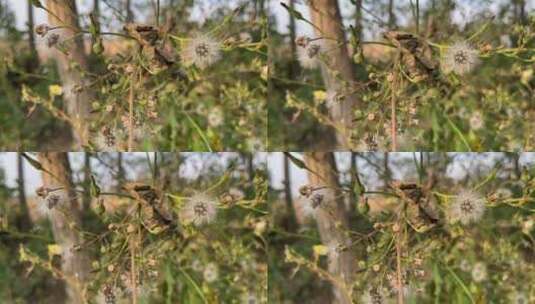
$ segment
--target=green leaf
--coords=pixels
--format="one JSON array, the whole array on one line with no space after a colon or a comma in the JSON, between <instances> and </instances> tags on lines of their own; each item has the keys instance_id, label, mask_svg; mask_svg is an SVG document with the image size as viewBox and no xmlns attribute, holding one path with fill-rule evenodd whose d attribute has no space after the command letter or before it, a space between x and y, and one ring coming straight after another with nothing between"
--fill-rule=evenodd
<instances>
[{"instance_id":1,"label":"green leaf","mask_svg":"<svg viewBox=\"0 0 535 304\"><path fill-rule=\"evenodd\" d=\"M31 2L33 6L37 7L38 8L44 8L40 1L38 0L32 0Z\"/></svg>"},{"instance_id":2,"label":"green leaf","mask_svg":"<svg viewBox=\"0 0 535 304\"><path fill-rule=\"evenodd\" d=\"M29 162L31 166L35 168L36 170L41 171L45 171L44 167L42 166L40 162L32 158L25 153L22 153L22 157Z\"/></svg>"},{"instance_id":3,"label":"green leaf","mask_svg":"<svg viewBox=\"0 0 535 304\"><path fill-rule=\"evenodd\" d=\"M306 166L305 162L297 158L290 153L288 152L284 152L284 155L288 157L291 162L298 167L305 170L310 171L310 169Z\"/></svg>"},{"instance_id":4,"label":"green leaf","mask_svg":"<svg viewBox=\"0 0 535 304\"><path fill-rule=\"evenodd\" d=\"M290 7L284 3L282 2L279 3L289 12L290 16L291 15L295 18L299 20L301 20L306 21L306 20L301 13Z\"/></svg>"},{"instance_id":5,"label":"green leaf","mask_svg":"<svg viewBox=\"0 0 535 304\"><path fill-rule=\"evenodd\" d=\"M94 176L92 175L91 174L90 192L90 196L95 198L99 197L100 193L101 193L101 189L98 185L96 181Z\"/></svg>"}]
</instances>

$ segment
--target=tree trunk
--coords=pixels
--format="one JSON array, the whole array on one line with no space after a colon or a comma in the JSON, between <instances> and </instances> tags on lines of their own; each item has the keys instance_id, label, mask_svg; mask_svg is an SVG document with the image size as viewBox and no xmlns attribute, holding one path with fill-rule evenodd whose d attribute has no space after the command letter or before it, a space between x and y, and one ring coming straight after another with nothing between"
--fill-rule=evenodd
<instances>
[{"instance_id":1,"label":"tree trunk","mask_svg":"<svg viewBox=\"0 0 535 304\"><path fill-rule=\"evenodd\" d=\"M362 16L362 0L356 0L355 3L355 29L356 29L359 40L359 42L362 38L363 29Z\"/></svg>"},{"instance_id":2,"label":"tree trunk","mask_svg":"<svg viewBox=\"0 0 535 304\"><path fill-rule=\"evenodd\" d=\"M100 17L100 0L94 0L93 3L93 13L97 18Z\"/></svg>"},{"instance_id":3,"label":"tree trunk","mask_svg":"<svg viewBox=\"0 0 535 304\"><path fill-rule=\"evenodd\" d=\"M18 229L24 231L30 230L31 222L29 215L27 201L25 193L25 180L24 173L23 158L21 153L17 153L17 189L20 207L20 214L18 218Z\"/></svg>"},{"instance_id":4,"label":"tree trunk","mask_svg":"<svg viewBox=\"0 0 535 304\"><path fill-rule=\"evenodd\" d=\"M388 28L391 30L395 28L396 24L396 20L394 12L394 0L389 0L388 9Z\"/></svg>"},{"instance_id":5,"label":"tree trunk","mask_svg":"<svg viewBox=\"0 0 535 304\"><path fill-rule=\"evenodd\" d=\"M384 183L385 187L389 184L392 178L392 175L389 164L389 158L390 154L388 152L384 152L383 157L384 176Z\"/></svg>"},{"instance_id":6,"label":"tree trunk","mask_svg":"<svg viewBox=\"0 0 535 304\"><path fill-rule=\"evenodd\" d=\"M72 121L74 144L75 148L79 149L88 144L89 131L88 122L90 114L90 109L91 93L84 87L85 81L83 77L83 71L87 71L87 60L82 38L78 37L72 41L72 46L68 50L68 55L58 51L54 53L63 87L63 97L66 104L66 111ZM66 27L59 31L61 36L60 40L70 39L79 32L78 17L75 0L47 0L47 9L53 13L48 16L49 23L53 26L62 26ZM77 67L73 67L72 63L76 63Z\"/></svg>"},{"instance_id":7,"label":"tree trunk","mask_svg":"<svg viewBox=\"0 0 535 304\"><path fill-rule=\"evenodd\" d=\"M84 171L83 184L84 191L83 196L83 211L86 211L90 209L91 201L90 189L91 181L91 157L89 153L85 151L84 156L84 164L83 173Z\"/></svg>"},{"instance_id":8,"label":"tree trunk","mask_svg":"<svg viewBox=\"0 0 535 304\"><path fill-rule=\"evenodd\" d=\"M81 214L79 205L74 190L71 174L71 170L67 153L61 152L43 152L38 154L39 161L44 168L42 177L43 183L43 187L51 189L62 187L68 191L68 200L60 211L53 209L49 216L55 241L59 245L61 246L63 251L61 268L66 285L67 303L71 304L86 303L85 286L89 273L89 258L85 248L78 250L72 250L74 246L81 244L81 237L77 231L81 226Z\"/></svg>"},{"instance_id":9,"label":"tree trunk","mask_svg":"<svg viewBox=\"0 0 535 304\"><path fill-rule=\"evenodd\" d=\"M283 161L284 182L283 180L286 206L288 213L287 221L288 219L287 227L288 232L294 232L297 227L297 220L295 211L292 198L290 170L290 166L288 158L286 155L283 155Z\"/></svg>"},{"instance_id":10,"label":"tree trunk","mask_svg":"<svg viewBox=\"0 0 535 304\"><path fill-rule=\"evenodd\" d=\"M348 228L348 219L338 181L337 171L333 152L307 152L304 157L305 163L310 170L308 174L310 187L326 187L335 192L335 198L333 202L329 202L328 208L318 207L316 210L316 219L322 243L331 248L334 243L340 249L335 254L330 250L328 257L328 271L337 279L338 283L333 283L334 303L343 304L351 304L351 285L354 273L354 264L355 258L352 248L345 248L350 244L350 240L345 232Z\"/></svg>"},{"instance_id":11,"label":"tree trunk","mask_svg":"<svg viewBox=\"0 0 535 304\"><path fill-rule=\"evenodd\" d=\"M131 2L130 0L126 0L126 14L127 14L126 18L126 22L133 22L134 20L134 15L131 6Z\"/></svg>"},{"instance_id":12,"label":"tree trunk","mask_svg":"<svg viewBox=\"0 0 535 304\"><path fill-rule=\"evenodd\" d=\"M125 173L123 163L123 154L119 152L118 154L117 152L117 173L118 171L116 190L117 192L121 192L122 190L125 179Z\"/></svg>"},{"instance_id":13,"label":"tree trunk","mask_svg":"<svg viewBox=\"0 0 535 304\"><path fill-rule=\"evenodd\" d=\"M291 60L292 58L291 64L289 67L289 73L290 79L294 79L297 74L297 66L295 61L297 58L296 34L296 27L295 18L293 14L289 14L289 30L291 53ZM295 0L290 0L289 3L289 7L294 10L294 6Z\"/></svg>"},{"instance_id":14,"label":"tree trunk","mask_svg":"<svg viewBox=\"0 0 535 304\"><path fill-rule=\"evenodd\" d=\"M312 22L315 26L316 35L323 38L321 42L327 52L326 66L322 66L322 74L327 90L339 96L341 100L329 101L329 114L331 118L335 123L339 123L343 131L337 132L337 148L350 148L353 146L351 138L351 130L353 130L353 110L358 106L359 101L354 91L354 84L356 80L354 66L349 57L342 19L337 0L310 0L309 4ZM335 75L334 71L340 75Z\"/></svg>"},{"instance_id":15,"label":"tree trunk","mask_svg":"<svg viewBox=\"0 0 535 304\"><path fill-rule=\"evenodd\" d=\"M356 196L353 190L355 187L357 183L358 172L357 163L357 155L359 155L355 152L352 152L350 158L350 184L351 188L350 197L349 210L348 210L350 215L352 215L356 214Z\"/></svg>"},{"instance_id":16,"label":"tree trunk","mask_svg":"<svg viewBox=\"0 0 535 304\"><path fill-rule=\"evenodd\" d=\"M28 0L27 2L28 24L27 22L28 28L28 36L29 46L32 57L32 62L30 66L30 71L34 71L32 70L39 65L39 59L38 55L35 41L34 24L34 8L31 0Z\"/></svg>"}]
</instances>

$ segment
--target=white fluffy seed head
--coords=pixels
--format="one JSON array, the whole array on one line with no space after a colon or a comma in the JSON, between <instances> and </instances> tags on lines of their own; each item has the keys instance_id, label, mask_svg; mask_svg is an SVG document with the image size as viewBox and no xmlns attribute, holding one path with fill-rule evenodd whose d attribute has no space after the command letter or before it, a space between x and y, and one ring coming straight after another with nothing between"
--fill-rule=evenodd
<instances>
[{"instance_id":1,"label":"white fluffy seed head","mask_svg":"<svg viewBox=\"0 0 535 304\"><path fill-rule=\"evenodd\" d=\"M320 188L322 189L314 190L312 193L309 198L310 200L310 204L314 210L316 210L320 208L326 208L333 205L335 200L336 199L334 190L330 188Z\"/></svg>"},{"instance_id":2,"label":"white fluffy seed head","mask_svg":"<svg viewBox=\"0 0 535 304\"><path fill-rule=\"evenodd\" d=\"M468 73L472 71L479 62L478 51L473 48L468 42L464 41L459 41L450 46L445 53L442 62L442 69L447 73L454 72L459 75L463 75Z\"/></svg>"},{"instance_id":3,"label":"white fluffy seed head","mask_svg":"<svg viewBox=\"0 0 535 304\"><path fill-rule=\"evenodd\" d=\"M198 34L198 35L189 40L181 52L181 57L185 65L189 66L194 65L201 69L204 69L218 61L221 57L221 43L214 38L206 34Z\"/></svg>"},{"instance_id":4,"label":"white fluffy seed head","mask_svg":"<svg viewBox=\"0 0 535 304\"><path fill-rule=\"evenodd\" d=\"M447 210L448 217L452 223L459 222L464 225L476 222L480 220L484 214L485 210L485 199L474 191L470 190L462 190L457 196L451 203Z\"/></svg>"},{"instance_id":5,"label":"white fluffy seed head","mask_svg":"<svg viewBox=\"0 0 535 304\"><path fill-rule=\"evenodd\" d=\"M495 193L499 200L500 199L508 199L512 197L513 197L513 192L508 188L499 188Z\"/></svg>"},{"instance_id":6,"label":"white fluffy seed head","mask_svg":"<svg viewBox=\"0 0 535 304\"><path fill-rule=\"evenodd\" d=\"M320 62L320 57L323 52L323 48L321 44L316 42L311 42L305 46L299 47L298 52L298 60L302 67L306 69L314 69L319 67Z\"/></svg>"},{"instance_id":7,"label":"white fluffy seed head","mask_svg":"<svg viewBox=\"0 0 535 304\"><path fill-rule=\"evenodd\" d=\"M196 226L200 226L211 223L215 220L217 213L217 201L213 198L205 194L199 193L187 199L186 203L181 210L180 215L181 219L184 224L192 224Z\"/></svg>"},{"instance_id":8,"label":"white fluffy seed head","mask_svg":"<svg viewBox=\"0 0 535 304\"><path fill-rule=\"evenodd\" d=\"M222 108L220 107L215 107L210 110L210 111L207 118L208 122L208 124L212 127L216 127L220 126L223 122L224 118L224 114Z\"/></svg>"},{"instance_id":9,"label":"white fluffy seed head","mask_svg":"<svg viewBox=\"0 0 535 304\"><path fill-rule=\"evenodd\" d=\"M469 121L471 129L475 130L479 130L480 129L484 126L484 122L482 113L478 111L477 111L473 113Z\"/></svg>"},{"instance_id":10,"label":"white fluffy seed head","mask_svg":"<svg viewBox=\"0 0 535 304\"><path fill-rule=\"evenodd\" d=\"M257 296L253 293L251 292L247 292L249 293L244 293L241 297L241 303L244 304L256 304L260 303L260 301Z\"/></svg>"},{"instance_id":11,"label":"white fluffy seed head","mask_svg":"<svg viewBox=\"0 0 535 304\"><path fill-rule=\"evenodd\" d=\"M486 280L487 278L487 268L485 264L481 262L477 262L479 263L474 264L474 266L471 273L472 277L472 279L476 282L482 282Z\"/></svg>"},{"instance_id":12,"label":"white fluffy seed head","mask_svg":"<svg viewBox=\"0 0 535 304\"><path fill-rule=\"evenodd\" d=\"M211 283L217 280L218 276L218 268L216 264L214 263L208 263L205 268L203 272L203 276L205 281L209 283Z\"/></svg>"},{"instance_id":13,"label":"white fluffy seed head","mask_svg":"<svg viewBox=\"0 0 535 304\"><path fill-rule=\"evenodd\" d=\"M510 294L509 297L510 303L515 304L525 304L529 303L528 301L528 297L523 293L515 290L515 291Z\"/></svg>"},{"instance_id":14,"label":"white fluffy seed head","mask_svg":"<svg viewBox=\"0 0 535 304\"><path fill-rule=\"evenodd\" d=\"M361 298L362 303L369 304L378 304L387 303L388 299L387 295L383 287L380 287L376 288L368 288Z\"/></svg>"},{"instance_id":15,"label":"white fluffy seed head","mask_svg":"<svg viewBox=\"0 0 535 304\"><path fill-rule=\"evenodd\" d=\"M70 202L68 192L62 189L52 191L48 192L46 196L38 203L38 207L37 209L39 214L46 217L50 215L53 211L63 206L67 206L68 202ZM56 187L51 189L57 189Z\"/></svg>"}]
</instances>

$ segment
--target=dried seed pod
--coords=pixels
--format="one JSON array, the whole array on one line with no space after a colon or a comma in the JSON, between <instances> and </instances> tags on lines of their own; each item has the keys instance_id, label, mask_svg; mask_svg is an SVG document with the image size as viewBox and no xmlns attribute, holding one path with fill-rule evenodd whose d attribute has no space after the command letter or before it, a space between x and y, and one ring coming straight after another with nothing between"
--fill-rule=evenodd
<instances>
[{"instance_id":1,"label":"dried seed pod","mask_svg":"<svg viewBox=\"0 0 535 304\"><path fill-rule=\"evenodd\" d=\"M154 188L148 185L136 183L130 183L124 186L125 190L127 190L133 198L141 204L141 216L144 227L150 232L156 234L168 229L174 220L172 214L168 209L168 206L165 200L161 198L161 194Z\"/></svg>"}]
</instances>

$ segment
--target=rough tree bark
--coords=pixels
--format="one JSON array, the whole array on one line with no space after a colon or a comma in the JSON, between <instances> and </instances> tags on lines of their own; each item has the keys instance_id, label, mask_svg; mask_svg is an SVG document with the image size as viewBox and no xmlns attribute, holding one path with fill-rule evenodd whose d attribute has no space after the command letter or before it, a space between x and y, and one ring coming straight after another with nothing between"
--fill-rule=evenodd
<instances>
[{"instance_id":1,"label":"rough tree bark","mask_svg":"<svg viewBox=\"0 0 535 304\"><path fill-rule=\"evenodd\" d=\"M388 28L390 29L394 29L396 25L396 18L394 12L394 0L389 0L388 9Z\"/></svg>"},{"instance_id":2,"label":"rough tree bark","mask_svg":"<svg viewBox=\"0 0 535 304\"><path fill-rule=\"evenodd\" d=\"M289 75L290 79L294 79L297 73L297 66L295 63L296 58L297 60L297 56L296 33L296 27L295 18L293 14L289 14L289 22L288 29L289 27L290 47L291 53L292 63L289 68ZM293 11L295 4L295 0L290 0L289 2L289 6Z\"/></svg>"},{"instance_id":3,"label":"rough tree bark","mask_svg":"<svg viewBox=\"0 0 535 304\"><path fill-rule=\"evenodd\" d=\"M92 10L94 15L97 17L101 16L100 15L100 0L94 0L93 3L93 10Z\"/></svg>"},{"instance_id":4,"label":"rough tree bark","mask_svg":"<svg viewBox=\"0 0 535 304\"><path fill-rule=\"evenodd\" d=\"M118 171L116 189L114 189L118 192L122 191L125 179L125 173L123 163L123 154L121 153L117 153L117 173Z\"/></svg>"},{"instance_id":5,"label":"rough tree bark","mask_svg":"<svg viewBox=\"0 0 535 304\"><path fill-rule=\"evenodd\" d=\"M130 0L126 0L125 6L126 10L126 14L127 14L126 18L126 22L133 22L134 20L134 16L131 5L131 1Z\"/></svg>"},{"instance_id":6,"label":"rough tree bark","mask_svg":"<svg viewBox=\"0 0 535 304\"><path fill-rule=\"evenodd\" d=\"M21 153L17 153L17 189L20 207L20 214L18 222L18 228L23 231L28 231L31 225L31 220L29 215L27 201L25 193L25 182L23 162L23 158Z\"/></svg>"},{"instance_id":7,"label":"rough tree bark","mask_svg":"<svg viewBox=\"0 0 535 304\"><path fill-rule=\"evenodd\" d=\"M91 181L91 157L89 152L85 152L84 154L83 181L84 195L83 193L83 211L89 210L90 209L91 201L90 189Z\"/></svg>"},{"instance_id":8,"label":"rough tree bark","mask_svg":"<svg viewBox=\"0 0 535 304\"><path fill-rule=\"evenodd\" d=\"M34 24L34 8L31 0L28 0L27 3L28 23L27 21L28 29L28 39L30 51L32 55L32 63L30 67L31 71L36 67L39 65L39 59L38 55L35 41Z\"/></svg>"},{"instance_id":9,"label":"rough tree bark","mask_svg":"<svg viewBox=\"0 0 535 304\"><path fill-rule=\"evenodd\" d=\"M356 81L354 67L348 53L346 40L340 11L337 0L310 0L309 5L312 23L315 25L315 31L317 36L323 38L321 42L327 52L327 64L322 66L322 75L328 91L336 93L341 100L329 101L329 114L333 121L340 124L343 130L337 133L337 148L347 149L352 147L351 132L353 128L353 110L358 106L359 102L353 85Z\"/></svg>"},{"instance_id":10,"label":"rough tree bark","mask_svg":"<svg viewBox=\"0 0 535 304\"><path fill-rule=\"evenodd\" d=\"M81 238L75 227L81 227L81 213L79 204L75 194L71 174L71 170L67 153L59 152L43 152L38 154L38 159L44 169L42 177L44 188L52 188L62 187L68 190L69 198L66 208L62 208L63 213L54 209L49 216L55 241L63 250L61 269L65 277L67 299L66 303L78 304L86 302L85 295L85 284L88 278L89 272L89 257L84 247L79 250L70 250L75 246L80 244Z\"/></svg>"},{"instance_id":11,"label":"rough tree bark","mask_svg":"<svg viewBox=\"0 0 535 304\"><path fill-rule=\"evenodd\" d=\"M91 92L87 89L78 90L83 87L84 83L83 71L87 71L87 57L85 52L82 38L80 36L73 40L72 47L69 48L67 55L59 51L54 52L54 56L56 61L63 88L63 96L65 103L66 112L72 120L73 130L74 146L78 149L87 144L89 134L88 121L90 113ZM68 39L76 35L79 30L77 8L74 0L47 0L47 9L52 13L48 17L49 23L53 26L63 26L60 40Z\"/></svg>"},{"instance_id":12,"label":"rough tree bark","mask_svg":"<svg viewBox=\"0 0 535 304\"><path fill-rule=\"evenodd\" d=\"M333 284L334 303L343 304L351 304L350 287L353 279L355 266L355 256L352 249L345 247L350 243L350 239L345 232L348 228L348 219L338 181L337 171L333 152L307 152L304 157L305 163L310 170L308 174L310 187L326 187L334 191L335 195L335 202L329 202L329 208L324 209L320 207L316 209L316 219L322 243L330 247L335 243L339 249L336 253L330 252L328 256L328 271L334 276L339 278L340 284Z\"/></svg>"},{"instance_id":13,"label":"rough tree bark","mask_svg":"<svg viewBox=\"0 0 535 304\"><path fill-rule=\"evenodd\" d=\"M362 1L364 0L356 0L355 3L355 28L357 32L359 40L362 38L363 29L362 14Z\"/></svg>"},{"instance_id":14,"label":"rough tree bark","mask_svg":"<svg viewBox=\"0 0 535 304\"><path fill-rule=\"evenodd\" d=\"M283 180L286 206L288 213L287 231L294 232L297 228L298 221L297 221L295 209L292 197L291 185L290 168L289 160L287 156L283 154L283 160L284 182Z\"/></svg>"}]
</instances>

